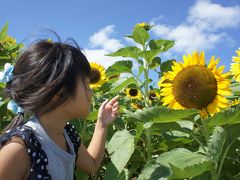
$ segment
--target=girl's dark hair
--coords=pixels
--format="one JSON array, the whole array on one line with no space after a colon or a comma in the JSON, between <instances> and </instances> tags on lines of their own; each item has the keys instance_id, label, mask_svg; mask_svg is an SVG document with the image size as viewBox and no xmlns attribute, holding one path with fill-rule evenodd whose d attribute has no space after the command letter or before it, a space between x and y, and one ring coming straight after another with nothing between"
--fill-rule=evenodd
<instances>
[{"instance_id":1,"label":"girl's dark hair","mask_svg":"<svg viewBox=\"0 0 240 180\"><path fill-rule=\"evenodd\" d=\"M86 77L90 77L91 68L87 59L75 41L73 39L74 46L68 43L54 42L47 40L40 40L29 46L19 57L14 67L13 74L14 75L13 79L7 83L5 90L6 94L20 106L24 109L24 112L37 113L44 113L49 112L71 99L76 94L77 82L80 77L83 81ZM24 116L23 113L18 113L17 115L4 131L11 129L16 127L23 123ZM56 94L59 97L57 101L51 101Z\"/></svg>"}]
</instances>

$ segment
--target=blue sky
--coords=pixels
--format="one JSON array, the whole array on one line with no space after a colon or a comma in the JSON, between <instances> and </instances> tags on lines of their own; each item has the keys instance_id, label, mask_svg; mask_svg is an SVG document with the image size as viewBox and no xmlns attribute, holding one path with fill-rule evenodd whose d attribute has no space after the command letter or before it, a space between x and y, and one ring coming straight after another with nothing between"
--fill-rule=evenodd
<instances>
[{"instance_id":1,"label":"blue sky","mask_svg":"<svg viewBox=\"0 0 240 180\"><path fill-rule=\"evenodd\" d=\"M132 31L133 26L137 23L144 21L156 25L150 32L153 39L168 39L176 41L176 45L169 52L159 55L164 60L169 59L173 59L181 60L184 53L191 53L195 50L201 51L204 50L208 61L209 58L213 55L221 58L220 65L226 65L226 70L230 69L231 57L235 55L235 50L240 47L240 36L239 32L240 26L240 0L234 0L150 0L146 1L140 0L123 0L119 1L105 0L98 1L90 0L89 1L73 0L64 1L50 0L33 1L27 0L17 1L9 0L1 3L0 14L0 28L8 21L9 25L9 34L17 39L18 42L26 43L40 36L39 34L48 36L43 28L50 28L57 32L63 40L69 37L74 38L85 51L89 61L95 61L102 64L106 67L120 58L113 58L103 56L126 45L131 45L134 43L123 37Z\"/></svg>"}]
</instances>

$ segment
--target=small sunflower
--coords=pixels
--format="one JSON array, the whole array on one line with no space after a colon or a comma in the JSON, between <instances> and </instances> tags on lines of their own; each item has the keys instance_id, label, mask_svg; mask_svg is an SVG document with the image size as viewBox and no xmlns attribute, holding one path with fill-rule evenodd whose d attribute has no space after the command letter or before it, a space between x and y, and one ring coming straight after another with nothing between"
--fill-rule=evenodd
<instances>
[{"instance_id":1,"label":"small sunflower","mask_svg":"<svg viewBox=\"0 0 240 180\"><path fill-rule=\"evenodd\" d=\"M212 116L216 113L220 111L221 108L228 108L228 100L223 96L231 95L230 84L230 80L226 79L229 77L230 73L223 74L224 66L216 67L219 62L219 58L215 59L213 55L208 65L205 65L205 61L204 52L199 53L195 52L191 55L186 56L185 54L183 57L184 62L173 62L172 70L165 73L161 83L158 84L162 87L160 95L164 97L162 99L163 105L173 109L199 109L202 117L204 118L208 116L208 112Z\"/></svg>"},{"instance_id":2,"label":"small sunflower","mask_svg":"<svg viewBox=\"0 0 240 180\"><path fill-rule=\"evenodd\" d=\"M131 103L131 107L134 109L143 109L143 106L141 104Z\"/></svg>"},{"instance_id":3,"label":"small sunflower","mask_svg":"<svg viewBox=\"0 0 240 180\"><path fill-rule=\"evenodd\" d=\"M103 66L94 62L90 62L91 70L90 82L90 86L92 89L96 89L102 86L106 81L106 77L105 70Z\"/></svg>"},{"instance_id":4,"label":"small sunflower","mask_svg":"<svg viewBox=\"0 0 240 180\"><path fill-rule=\"evenodd\" d=\"M16 39L13 38L9 36L6 36L3 41L3 44L7 46L14 45L16 44Z\"/></svg>"},{"instance_id":5,"label":"small sunflower","mask_svg":"<svg viewBox=\"0 0 240 180\"><path fill-rule=\"evenodd\" d=\"M134 88L127 88L126 91L127 98L128 97L131 99L141 99L142 96L141 95L140 91L138 89Z\"/></svg>"},{"instance_id":6,"label":"small sunflower","mask_svg":"<svg viewBox=\"0 0 240 180\"><path fill-rule=\"evenodd\" d=\"M150 91L149 94L149 99L153 101L154 100L159 99L160 95L160 94L154 91Z\"/></svg>"},{"instance_id":7,"label":"small sunflower","mask_svg":"<svg viewBox=\"0 0 240 180\"><path fill-rule=\"evenodd\" d=\"M149 31L152 27L150 24L144 22L136 24L137 27L142 27L147 31Z\"/></svg>"},{"instance_id":8,"label":"small sunflower","mask_svg":"<svg viewBox=\"0 0 240 180\"><path fill-rule=\"evenodd\" d=\"M236 99L232 101L229 105L229 107L236 106L234 105L239 105L240 104L240 100Z\"/></svg>"},{"instance_id":9,"label":"small sunflower","mask_svg":"<svg viewBox=\"0 0 240 180\"><path fill-rule=\"evenodd\" d=\"M231 70L230 68L231 74L232 74L234 79L238 82L240 82L240 47L237 51L236 49L237 56L233 56L232 60L235 62L231 64Z\"/></svg>"}]
</instances>

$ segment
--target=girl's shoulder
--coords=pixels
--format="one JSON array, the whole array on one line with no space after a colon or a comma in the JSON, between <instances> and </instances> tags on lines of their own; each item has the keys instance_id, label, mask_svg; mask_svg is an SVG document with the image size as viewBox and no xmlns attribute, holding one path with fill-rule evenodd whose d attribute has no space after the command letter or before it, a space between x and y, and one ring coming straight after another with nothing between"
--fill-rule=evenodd
<instances>
[{"instance_id":1,"label":"girl's shoulder","mask_svg":"<svg viewBox=\"0 0 240 180\"><path fill-rule=\"evenodd\" d=\"M1 148L0 153L0 176L1 178L6 179L22 179L26 179L28 176L29 172L30 160L25 147L24 143L22 139L18 137L14 137L9 140L5 146ZM2 178L4 177L6 177L6 178Z\"/></svg>"},{"instance_id":2,"label":"girl's shoulder","mask_svg":"<svg viewBox=\"0 0 240 180\"><path fill-rule=\"evenodd\" d=\"M42 150L41 145L34 135L32 128L25 125L22 125L14 129L12 129L8 131L0 137L0 146L4 148L1 149L7 148L12 140L16 141L19 145L21 145L25 152L25 157L27 156L28 163L28 167L30 170L29 175L29 179L40 179L44 178L46 179L50 179L47 168L48 160L45 152Z\"/></svg>"}]
</instances>

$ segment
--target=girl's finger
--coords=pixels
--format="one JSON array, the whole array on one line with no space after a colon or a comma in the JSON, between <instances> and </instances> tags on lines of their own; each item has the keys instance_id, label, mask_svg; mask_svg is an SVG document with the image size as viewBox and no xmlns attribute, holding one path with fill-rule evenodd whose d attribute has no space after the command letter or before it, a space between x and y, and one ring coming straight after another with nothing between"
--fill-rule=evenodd
<instances>
[{"instance_id":1,"label":"girl's finger","mask_svg":"<svg viewBox=\"0 0 240 180\"><path fill-rule=\"evenodd\" d=\"M119 99L119 95L116 96L109 102L112 107L114 103Z\"/></svg>"},{"instance_id":2,"label":"girl's finger","mask_svg":"<svg viewBox=\"0 0 240 180\"><path fill-rule=\"evenodd\" d=\"M117 102L116 102L111 106L114 108L116 108L117 107L119 103Z\"/></svg>"},{"instance_id":3,"label":"girl's finger","mask_svg":"<svg viewBox=\"0 0 240 180\"><path fill-rule=\"evenodd\" d=\"M107 99L101 104L100 109L104 109L108 102L108 99Z\"/></svg>"}]
</instances>

